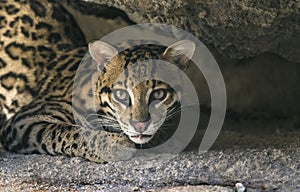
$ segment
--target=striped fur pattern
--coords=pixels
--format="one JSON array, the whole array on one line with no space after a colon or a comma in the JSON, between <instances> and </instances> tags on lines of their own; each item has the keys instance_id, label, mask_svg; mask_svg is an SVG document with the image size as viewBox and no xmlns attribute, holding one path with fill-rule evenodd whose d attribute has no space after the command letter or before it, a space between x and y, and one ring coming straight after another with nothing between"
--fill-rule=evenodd
<instances>
[{"instance_id":1,"label":"striped fur pattern","mask_svg":"<svg viewBox=\"0 0 300 192\"><path fill-rule=\"evenodd\" d=\"M181 68L186 68L187 62L194 52L194 45L188 41L183 41L167 47L150 44L132 47L118 53L117 48L101 41L96 41L90 44L88 48L75 48L84 42L80 31L70 16L59 4L52 0L32 1L17 1L9 0L0 2L0 31L1 35L0 64L0 142L5 149L19 153L30 154L34 153L54 155L79 156L92 161L101 163L109 161L127 160L133 156L135 145L145 145L149 143L160 143L161 139L159 133L168 117L173 117L172 113L178 109L180 99L171 86L161 80L149 79L139 82L136 81L141 77L157 73L158 64L149 59L159 59L175 63ZM89 74L80 79L78 88L82 94L74 95L74 81L78 67L86 52L90 52L87 60L92 66L84 72L98 75L94 90L86 88L90 81ZM87 104L89 100L94 100L97 108L95 112L89 111L90 106L86 106L87 114L81 115L81 106ZM174 74L173 81L180 81L179 74ZM75 36L67 36L69 28ZM72 103L73 98L77 98L79 102ZM184 53L187 57L183 57L180 53ZM78 118L80 122L74 120Z\"/></svg>"},{"instance_id":2,"label":"striped fur pattern","mask_svg":"<svg viewBox=\"0 0 300 192\"><path fill-rule=\"evenodd\" d=\"M175 70L168 74L169 76L168 80L173 82L167 83L160 79L158 74L163 76L165 73L164 68L161 67L161 60L172 63L176 63L180 69L184 69L188 63L186 58L176 52L183 48L187 50L191 56L193 53L193 44L189 41L181 41L173 45L172 49L155 44L147 44L134 46L119 52L109 45L100 41L91 44L89 51L99 69L104 68L99 76L95 93L95 101L105 108L105 112L101 107L97 114L103 114L107 122L115 125L114 129L118 129L123 132L135 143L139 145L143 145L150 142L154 137L160 133L169 131L165 121L170 119L175 114L179 112L180 100L173 87L181 87L181 82L180 71ZM111 61L107 64L101 62L104 54L106 58L112 57ZM119 53L114 57L114 52Z\"/></svg>"},{"instance_id":3,"label":"striped fur pattern","mask_svg":"<svg viewBox=\"0 0 300 192\"><path fill-rule=\"evenodd\" d=\"M120 134L102 132L78 128L73 119L71 100L73 79L79 63L86 52L86 48L74 48L85 44L84 38L79 28L72 18L58 2L51 0L2 0L0 4L0 94L0 143L7 150L25 154L38 153L56 155L79 156L97 162L126 159L132 156L132 152L118 144L129 143L127 137L121 137Z\"/></svg>"}]
</instances>

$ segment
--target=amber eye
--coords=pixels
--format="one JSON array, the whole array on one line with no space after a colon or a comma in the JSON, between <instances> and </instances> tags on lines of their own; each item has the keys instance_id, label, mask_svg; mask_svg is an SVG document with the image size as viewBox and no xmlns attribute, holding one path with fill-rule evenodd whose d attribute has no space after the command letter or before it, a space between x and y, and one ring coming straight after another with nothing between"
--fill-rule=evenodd
<instances>
[{"instance_id":1,"label":"amber eye","mask_svg":"<svg viewBox=\"0 0 300 192\"><path fill-rule=\"evenodd\" d=\"M156 100L160 100L161 102L164 98L165 100L166 94L166 90L162 89L157 89L159 90L155 90L151 93L150 98L150 102Z\"/></svg>"},{"instance_id":2,"label":"amber eye","mask_svg":"<svg viewBox=\"0 0 300 192\"><path fill-rule=\"evenodd\" d=\"M117 101L123 104L128 105L130 101L130 97L128 92L125 90L121 89L117 89L113 91L114 97Z\"/></svg>"}]
</instances>

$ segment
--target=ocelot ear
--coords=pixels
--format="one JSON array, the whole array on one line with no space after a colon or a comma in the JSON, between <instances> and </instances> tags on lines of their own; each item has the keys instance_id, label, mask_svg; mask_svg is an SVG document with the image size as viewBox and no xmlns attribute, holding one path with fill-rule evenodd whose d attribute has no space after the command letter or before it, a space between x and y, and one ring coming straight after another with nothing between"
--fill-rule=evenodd
<instances>
[{"instance_id":1,"label":"ocelot ear","mask_svg":"<svg viewBox=\"0 0 300 192\"><path fill-rule=\"evenodd\" d=\"M117 49L105 42L99 40L91 43L89 43L89 52L91 56L95 62L97 66L96 66L98 70L103 70L105 64L111 59L118 54L118 53Z\"/></svg>"},{"instance_id":2,"label":"ocelot ear","mask_svg":"<svg viewBox=\"0 0 300 192\"><path fill-rule=\"evenodd\" d=\"M163 54L163 59L172 63L176 65L181 69L183 70L188 68L190 59L193 57L195 50L196 46L195 43L190 40L181 40L167 47Z\"/></svg>"}]
</instances>

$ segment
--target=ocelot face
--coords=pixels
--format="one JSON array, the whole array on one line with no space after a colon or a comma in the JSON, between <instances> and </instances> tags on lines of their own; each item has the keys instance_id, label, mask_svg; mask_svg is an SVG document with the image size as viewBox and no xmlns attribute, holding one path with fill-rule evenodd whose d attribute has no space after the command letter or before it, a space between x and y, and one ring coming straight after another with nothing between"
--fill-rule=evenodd
<instances>
[{"instance_id":1,"label":"ocelot face","mask_svg":"<svg viewBox=\"0 0 300 192\"><path fill-rule=\"evenodd\" d=\"M112 90L111 94L107 95L107 99L109 99L113 114L114 114L121 128L129 137L133 141L138 144L143 144L149 142L155 134L165 121L168 115L168 111L172 109L177 107L179 103L179 99L176 93L170 86L165 83L159 81L153 80L147 80L140 83L134 87L129 88L123 84L116 84L112 86ZM106 98L103 94L102 99Z\"/></svg>"},{"instance_id":2,"label":"ocelot face","mask_svg":"<svg viewBox=\"0 0 300 192\"><path fill-rule=\"evenodd\" d=\"M159 130L163 128L167 119L173 116L172 112L176 112L175 109L179 107L181 94L180 90L181 82L180 69L185 69L195 50L195 46L193 42L184 39L168 47L150 44L135 46L118 53L116 49L106 43L99 41L90 44L89 51L100 72L96 90L96 101L99 102L99 113L105 114L101 116L108 122L111 122L115 127L121 129L135 144L144 144L149 142ZM163 68L161 61L167 62L178 67L170 68ZM163 78L158 77L167 73L168 82L163 81ZM112 119L118 123L112 123Z\"/></svg>"}]
</instances>

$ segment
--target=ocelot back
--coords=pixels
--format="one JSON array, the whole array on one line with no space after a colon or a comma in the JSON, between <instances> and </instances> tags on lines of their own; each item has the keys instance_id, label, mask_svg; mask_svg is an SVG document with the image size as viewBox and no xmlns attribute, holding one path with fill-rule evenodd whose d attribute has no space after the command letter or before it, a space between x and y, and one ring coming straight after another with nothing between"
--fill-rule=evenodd
<instances>
[{"instance_id":1,"label":"ocelot back","mask_svg":"<svg viewBox=\"0 0 300 192\"><path fill-rule=\"evenodd\" d=\"M57 3L45 0L40 1L34 0L17 1L11 0L0 0L0 7L0 83L0 125L7 119L11 117L23 106L31 102L38 93L45 90L52 79L48 78L50 72L46 70L51 66L47 65L66 51L70 50L75 47L84 46L85 44L84 38L79 28L70 15Z\"/></svg>"},{"instance_id":2,"label":"ocelot back","mask_svg":"<svg viewBox=\"0 0 300 192\"><path fill-rule=\"evenodd\" d=\"M101 41L90 43L88 48L79 47L84 41L80 31L68 13L56 1L16 1L0 1L0 31L1 35L0 84L0 141L5 149L20 153L38 153L56 155L79 156L95 162L125 160L131 158L134 153L134 144L142 145L160 139L159 134L164 124L180 104L180 99L172 87L163 81L150 78L139 82L137 76L147 75L151 77L160 71L159 63L153 61L153 59L162 60L173 63L182 69L186 67L195 50L195 44L187 40L179 41L168 47L151 44L132 46L118 53L118 48ZM86 67L82 69L79 81L74 84L78 67L87 52ZM172 78L175 82L181 78L175 71ZM96 110L91 110L91 99L96 106ZM78 89L76 93L82 93L74 96L74 88ZM94 89L90 89L90 83L94 83ZM91 76L96 76L96 81L92 81ZM86 108L86 113L81 113L82 108ZM75 34L74 37L68 34Z\"/></svg>"}]
</instances>

